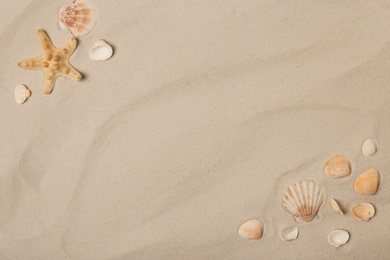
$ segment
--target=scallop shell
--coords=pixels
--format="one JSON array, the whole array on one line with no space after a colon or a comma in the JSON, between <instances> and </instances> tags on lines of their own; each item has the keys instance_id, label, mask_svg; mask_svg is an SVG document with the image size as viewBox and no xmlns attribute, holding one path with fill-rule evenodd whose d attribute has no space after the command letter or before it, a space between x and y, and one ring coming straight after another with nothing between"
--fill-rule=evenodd
<instances>
[{"instance_id":1,"label":"scallop shell","mask_svg":"<svg viewBox=\"0 0 390 260\"><path fill-rule=\"evenodd\" d=\"M283 199L283 206L285 210L294 215L296 219L305 222L309 222L314 218L322 204L324 198L322 190L319 185L312 181L303 180L296 183L292 185L288 188L284 194Z\"/></svg>"},{"instance_id":2,"label":"scallop shell","mask_svg":"<svg viewBox=\"0 0 390 260\"><path fill-rule=\"evenodd\" d=\"M367 157L371 156L375 154L377 150L377 143L375 139L368 138L363 144L362 147L362 152L365 157Z\"/></svg>"},{"instance_id":3,"label":"scallop shell","mask_svg":"<svg viewBox=\"0 0 390 260\"><path fill-rule=\"evenodd\" d=\"M285 241L290 241L294 240L298 237L299 231L297 227L290 227L283 229L280 234L281 239Z\"/></svg>"},{"instance_id":4,"label":"scallop shell","mask_svg":"<svg viewBox=\"0 0 390 260\"><path fill-rule=\"evenodd\" d=\"M361 220L366 222L370 220L375 214L375 209L373 205L369 203L359 203L351 208L351 212L354 216L356 219Z\"/></svg>"},{"instance_id":5,"label":"scallop shell","mask_svg":"<svg viewBox=\"0 0 390 260\"><path fill-rule=\"evenodd\" d=\"M263 234L263 230L264 226L262 222L260 220L256 219L252 219L252 220L247 221L242 224L241 225L238 230L238 235L242 238L246 240L256 240L261 238Z\"/></svg>"},{"instance_id":6,"label":"scallop shell","mask_svg":"<svg viewBox=\"0 0 390 260\"><path fill-rule=\"evenodd\" d=\"M356 193L363 195L374 195L377 191L379 184L380 180L379 171L375 168L371 168L362 173L356 180L354 184L354 189Z\"/></svg>"},{"instance_id":7,"label":"scallop shell","mask_svg":"<svg viewBox=\"0 0 390 260\"><path fill-rule=\"evenodd\" d=\"M14 93L15 95L15 99L16 103L21 104L25 102L31 95L31 92L26 86L22 85L18 85L15 89Z\"/></svg>"},{"instance_id":8,"label":"scallop shell","mask_svg":"<svg viewBox=\"0 0 390 260\"><path fill-rule=\"evenodd\" d=\"M335 199L331 199L329 205L331 209L335 212L340 215L344 215L344 214L340 207Z\"/></svg>"},{"instance_id":9,"label":"scallop shell","mask_svg":"<svg viewBox=\"0 0 390 260\"><path fill-rule=\"evenodd\" d=\"M97 14L96 10L92 1L86 0L74 0L72 4L65 8L61 9L59 16L59 24L60 28L65 26L75 37L83 36L90 32L93 28L96 23L96 18Z\"/></svg>"},{"instance_id":10,"label":"scallop shell","mask_svg":"<svg viewBox=\"0 0 390 260\"><path fill-rule=\"evenodd\" d=\"M111 46L106 42L103 40L97 40L94 45L89 51L89 57L93 60L101 61L109 59L112 55L113 54L113 50Z\"/></svg>"},{"instance_id":11,"label":"scallop shell","mask_svg":"<svg viewBox=\"0 0 390 260\"><path fill-rule=\"evenodd\" d=\"M350 162L346 157L341 155L338 155L333 157L325 164L324 169L325 174L329 177L333 179L336 179L341 178L347 176L351 174L351 166Z\"/></svg>"},{"instance_id":12,"label":"scallop shell","mask_svg":"<svg viewBox=\"0 0 390 260\"><path fill-rule=\"evenodd\" d=\"M344 230L334 230L328 234L328 242L333 246L337 248L347 243L349 239L350 236L348 232Z\"/></svg>"}]
</instances>

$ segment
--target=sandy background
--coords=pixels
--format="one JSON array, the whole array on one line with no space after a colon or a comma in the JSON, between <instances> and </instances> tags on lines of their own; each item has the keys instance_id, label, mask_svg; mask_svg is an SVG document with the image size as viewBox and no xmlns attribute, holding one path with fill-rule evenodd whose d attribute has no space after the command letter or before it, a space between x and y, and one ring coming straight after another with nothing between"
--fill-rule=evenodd
<instances>
[{"instance_id":1,"label":"sandy background","mask_svg":"<svg viewBox=\"0 0 390 260\"><path fill-rule=\"evenodd\" d=\"M70 1L19 1L3 0L1 4L0 43L1 56L0 75L0 259L386 259L389 253L390 235L390 190L388 182L390 135L390 5L388 1L147 1L95 1L99 11L98 23L93 31L82 39L70 62L86 77L79 82L60 77L51 95L44 95L42 72L22 70L16 66L20 60L41 55L42 51L35 31L42 27L59 48L71 38L69 31L58 31L56 21L58 7L67 6ZM327 199L335 197L346 211L356 202L373 202L378 213L369 223L357 222L349 212L341 218L323 205L317 219L307 224L298 224L281 208L282 194L289 185L301 179L312 179L324 187ZM381 171L381 185L377 195L365 197L354 193L352 186L355 179L363 170L374 165ZM351 159L353 171L352 175L337 181L328 179L321 170L328 158L342 153ZM260 218L265 224L264 237L258 241L246 242L236 235L238 225L251 218ZM94 40L104 38L115 47L115 56L106 62L93 62L87 57ZM337 250L327 243L327 233L340 227L352 233L349 243ZM32 90L31 98L22 105L16 105L13 94L15 86L22 82ZM360 153L361 145L368 136L379 141L379 153L367 159ZM300 237L292 242L283 242L279 237L280 228L299 225Z\"/></svg>"}]
</instances>

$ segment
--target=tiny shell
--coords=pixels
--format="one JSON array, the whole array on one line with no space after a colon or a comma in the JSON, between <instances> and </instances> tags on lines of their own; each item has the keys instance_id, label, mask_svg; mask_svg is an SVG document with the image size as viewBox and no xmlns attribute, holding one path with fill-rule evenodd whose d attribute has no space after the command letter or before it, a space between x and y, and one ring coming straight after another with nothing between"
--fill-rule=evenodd
<instances>
[{"instance_id":1,"label":"tiny shell","mask_svg":"<svg viewBox=\"0 0 390 260\"><path fill-rule=\"evenodd\" d=\"M74 0L70 6L61 9L58 17L59 21L59 25L60 29L66 27L73 35L77 37L86 35L92 30L96 23L97 12L92 1L88 0Z\"/></svg>"},{"instance_id":2,"label":"tiny shell","mask_svg":"<svg viewBox=\"0 0 390 260\"><path fill-rule=\"evenodd\" d=\"M111 46L106 42L103 40L97 40L94 45L89 51L89 56L92 60L103 61L108 59L112 56L113 52L113 50Z\"/></svg>"},{"instance_id":3,"label":"tiny shell","mask_svg":"<svg viewBox=\"0 0 390 260\"><path fill-rule=\"evenodd\" d=\"M340 207L335 199L331 199L329 205L331 209L335 212L340 215L344 215L344 214Z\"/></svg>"},{"instance_id":4,"label":"tiny shell","mask_svg":"<svg viewBox=\"0 0 390 260\"><path fill-rule=\"evenodd\" d=\"M15 89L15 91L14 91L16 103L21 104L25 102L31 95L31 91L25 86L23 85L18 85Z\"/></svg>"},{"instance_id":5,"label":"tiny shell","mask_svg":"<svg viewBox=\"0 0 390 260\"><path fill-rule=\"evenodd\" d=\"M313 181L304 180L296 183L290 186L285 192L283 198L283 206L285 210L294 215L295 219L305 222L310 222L316 215L318 211L322 204L324 196L321 187Z\"/></svg>"},{"instance_id":6,"label":"tiny shell","mask_svg":"<svg viewBox=\"0 0 390 260\"><path fill-rule=\"evenodd\" d=\"M290 227L283 229L280 234L281 239L285 241L290 241L295 240L298 236L299 232L297 227Z\"/></svg>"},{"instance_id":7,"label":"tiny shell","mask_svg":"<svg viewBox=\"0 0 390 260\"><path fill-rule=\"evenodd\" d=\"M375 139L368 138L363 144L362 147L362 152L365 157L367 157L371 156L375 154L377 150L377 143Z\"/></svg>"},{"instance_id":8,"label":"tiny shell","mask_svg":"<svg viewBox=\"0 0 390 260\"><path fill-rule=\"evenodd\" d=\"M328 242L333 246L337 248L347 243L350 237L348 232L344 230L334 230L328 234Z\"/></svg>"},{"instance_id":9,"label":"tiny shell","mask_svg":"<svg viewBox=\"0 0 390 260\"><path fill-rule=\"evenodd\" d=\"M351 211L355 218L366 222L370 220L375 214L375 209L373 205L369 203L359 203L351 208Z\"/></svg>"},{"instance_id":10,"label":"tiny shell","mask_svg":"<svg viewBox=\"0 0 390 260\"><path fill-rule=\"evenodd\" d=\"M247 221L242 224L241 225L238 230L238 235L242 238L246 240L256 240L261 238L263 234L263 230L264 226L262 222L261 221L256 219L252 219L252 220Z\"/></svg>"},{"instance_id":11,"label":"tiny shell","mask_svg":"<svg viewBox=\"0 0 390 260\"><path fill-rule=\"evenodd\" d=\"M377 191L379 184L380 180L379 171L375 168L371 168L362 173L356 180L354 184L354 189L356 193L363 195L374 195Z\"/></svg>"},{"instance_id":12,"label":"tiny shell","mask_svg":"<svg viewBox=\"0 0 390 260\"><path fill-rule=\"evenodd\" d=\"M347 176L351 174L351 166L350 162L346 157L341 155L338 155L333 157L325 164L324 169L324 173L329 177L333 179L336 179L341 178Z\"/></svg>"}]
</instances>

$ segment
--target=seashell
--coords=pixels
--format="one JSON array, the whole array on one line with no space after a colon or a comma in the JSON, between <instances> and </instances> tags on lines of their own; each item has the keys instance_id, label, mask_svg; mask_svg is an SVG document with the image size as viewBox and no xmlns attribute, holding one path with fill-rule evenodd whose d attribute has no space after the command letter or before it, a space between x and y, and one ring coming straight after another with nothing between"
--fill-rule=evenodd
<instances>
[{"instance_id":1,"label":"seashell","mask_svg":"<svg viewBox=\"0 0 390 260\"><path fill-rule=\"evenodd\" d=\"M354 184L354 189L356 193L363 195L374 195L377 191L379 184L380 179L379 172L376 168L371 168L362 173L356 180Z\"/></svg>"},{"instance_id":2,"label":"seashell","mask_svg":"<svg viewBox=\"0 0 390 260\"><path fill-rule=\"evenodd\" d=\"M263 234L263 230L264 226L262 222L261 221L257 219L253 219L245 222L242 224L241 225L238 230L238 235L242 238L248 240L256 240L261 238Z\"/></svg>"},{"instance_id":3,"label":"seashell","mask_svg":"<svg viewBox=\"0 0 390 260\"><path fill-rule=\"evenodd\" d=\"M351 166L350 162L346 157L341 155L338 155L333 157L325 164L324 169L325 174L329 177L333 179L336 179L341 178L347 176L351 174Z\"/></svg>"},{"instance_id":4,"label":"seashell","mask_svg":"<svg viewBox=\"0 0 390 260\"><path fill-rule=\"evenodd\" d=\"M368 138L363 144L362 147L362 152L365 157L367 157L371 156L375 154L377 150L377 143L375 139Z\"/></svg>"},{"instance_id":5,"label":"seashell","mask_svg":"<svg viewBox=\"0 0 390 260\"><path fill-rule=\"evenodd\" d=\"M22 85L18 85L15 89L15 93L14 91L16 103L21 104L23 103L31 96L31 92L26 86Z\"/></svg>"},{"instance_id":6,"label":"seashell","mask_svg":"<svg viewBox=\"0 0 390 260\"><path fill-rule=\"evenodd\" d=\"M75 37L83 36L90 32L93 28L96 23L97 12L92 1L86 0L74 0L72 4L65 8L61 9L59 16L59 27L66 27Z\"/></svg>"},{"instance_id":7,"label":"seashell","mask_svg":"<svg viewBox=\"0 0 390 260\"><path fill-rule=\"evenodd\" d=\"M344 230L334 230L328 234L328 242L333 246L337 248L347 243L349 239L350 236L348 232Z\"/></svg>"},{"instance_id":8,"label":"seashell","mask_svg":"<svg viewBox=\"0 0 390 260\"><path fill-rule=\"evenodd\" d=\"M355 218L366 222L370 220L375 214L375 209L373 205L369 203L359 203L351 208L351 211Z\"/></svg>"},{"instance_id":9,"label":"seashell","mask_svg":"<svg viewBox=\"0 0 390 260\"><path fill-rule=\"evenodd\" d=\"M298 236L299 232L297 227L290 227L283 229L280 234L281 239L285 241L290 241L295 240Z\"/></svg>"},{"instance_id":10,"label":"seashell","mask_svg":"<svg viewBox=\"0 0 390 260\"><path fill-rule=\"evenodd\" d=\"M89 51L89 57L93 60L101 61L109 59L112 55L113 54L113 50L111 46L106 42L103 40L97 40L94 45Z\"/></svg>"},{"instance_id":11,"label":"seashell","mask_svg":"<svg viewBox=\"0 0 390 260\"><path fill-rule=\"evenodd\" d=\"M324 196L322 190L319 185L312 181L303 180L296 183L290 186L285 192L283 198L283 206L285 210L294 215L296 219L305 222L309 222L314 218L322 204Z\"/></svg>"},{"instance_id":12,"label":"seashell","mask_svg":"<svg viewBox=\"0 0 390 260\"><path fill-rule=\"evenodd\" d=\"M335 212L340 215L344 215L344 214L340 207L335 199L331 199L329 205L331 209Z\"/></svg>"}]
</instances>

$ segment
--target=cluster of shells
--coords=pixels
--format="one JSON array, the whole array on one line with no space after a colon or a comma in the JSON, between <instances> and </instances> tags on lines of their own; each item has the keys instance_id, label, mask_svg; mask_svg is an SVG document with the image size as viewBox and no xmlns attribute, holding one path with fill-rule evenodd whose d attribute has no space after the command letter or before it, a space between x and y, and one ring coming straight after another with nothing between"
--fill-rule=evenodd
<instances>
[{"instance_id":1,"label":"cluster of shells","mask_svg":"<svg viewBox=\"0 0 390 260\"><path fill-rule=\"evenodd\" d=\"M283 195L283 201L282 206L287 212L293 215L296 222L309 222L313 220L317 214L324 200L324 194L322 189L316 182L309 180L302 180L289 186ZM375 195L378 189L380 181L380 175L378 169L374 168L369 168L361 173L354 182L353 188L356 193L360 195ZM345 156L337 155L328 160L323 169L326 176L332 179L339 179L350 175L352 171L350 162ZM242 224L238 230L238 234L244 239L251 240L262 238L264 225L262 221L257 219L252 219ZM366 222L370 220L375 214L375 206L368 202L361 202L351 206L351 214L358 220ZM331 231L328 235L328 242L335 247L339 247L347 243L350 236L348 231L339 229ZM377 140L369 138L363 143L362 152L365 157L369 157L375 154L377 150ZM297 238L299 233L298 227L288 227L280 231L280 238L285 241L291 241ZM332 198L329 201L329 207L337 214L341 216L345 214L336 199Z\"/></svg>"}]
</instances>

